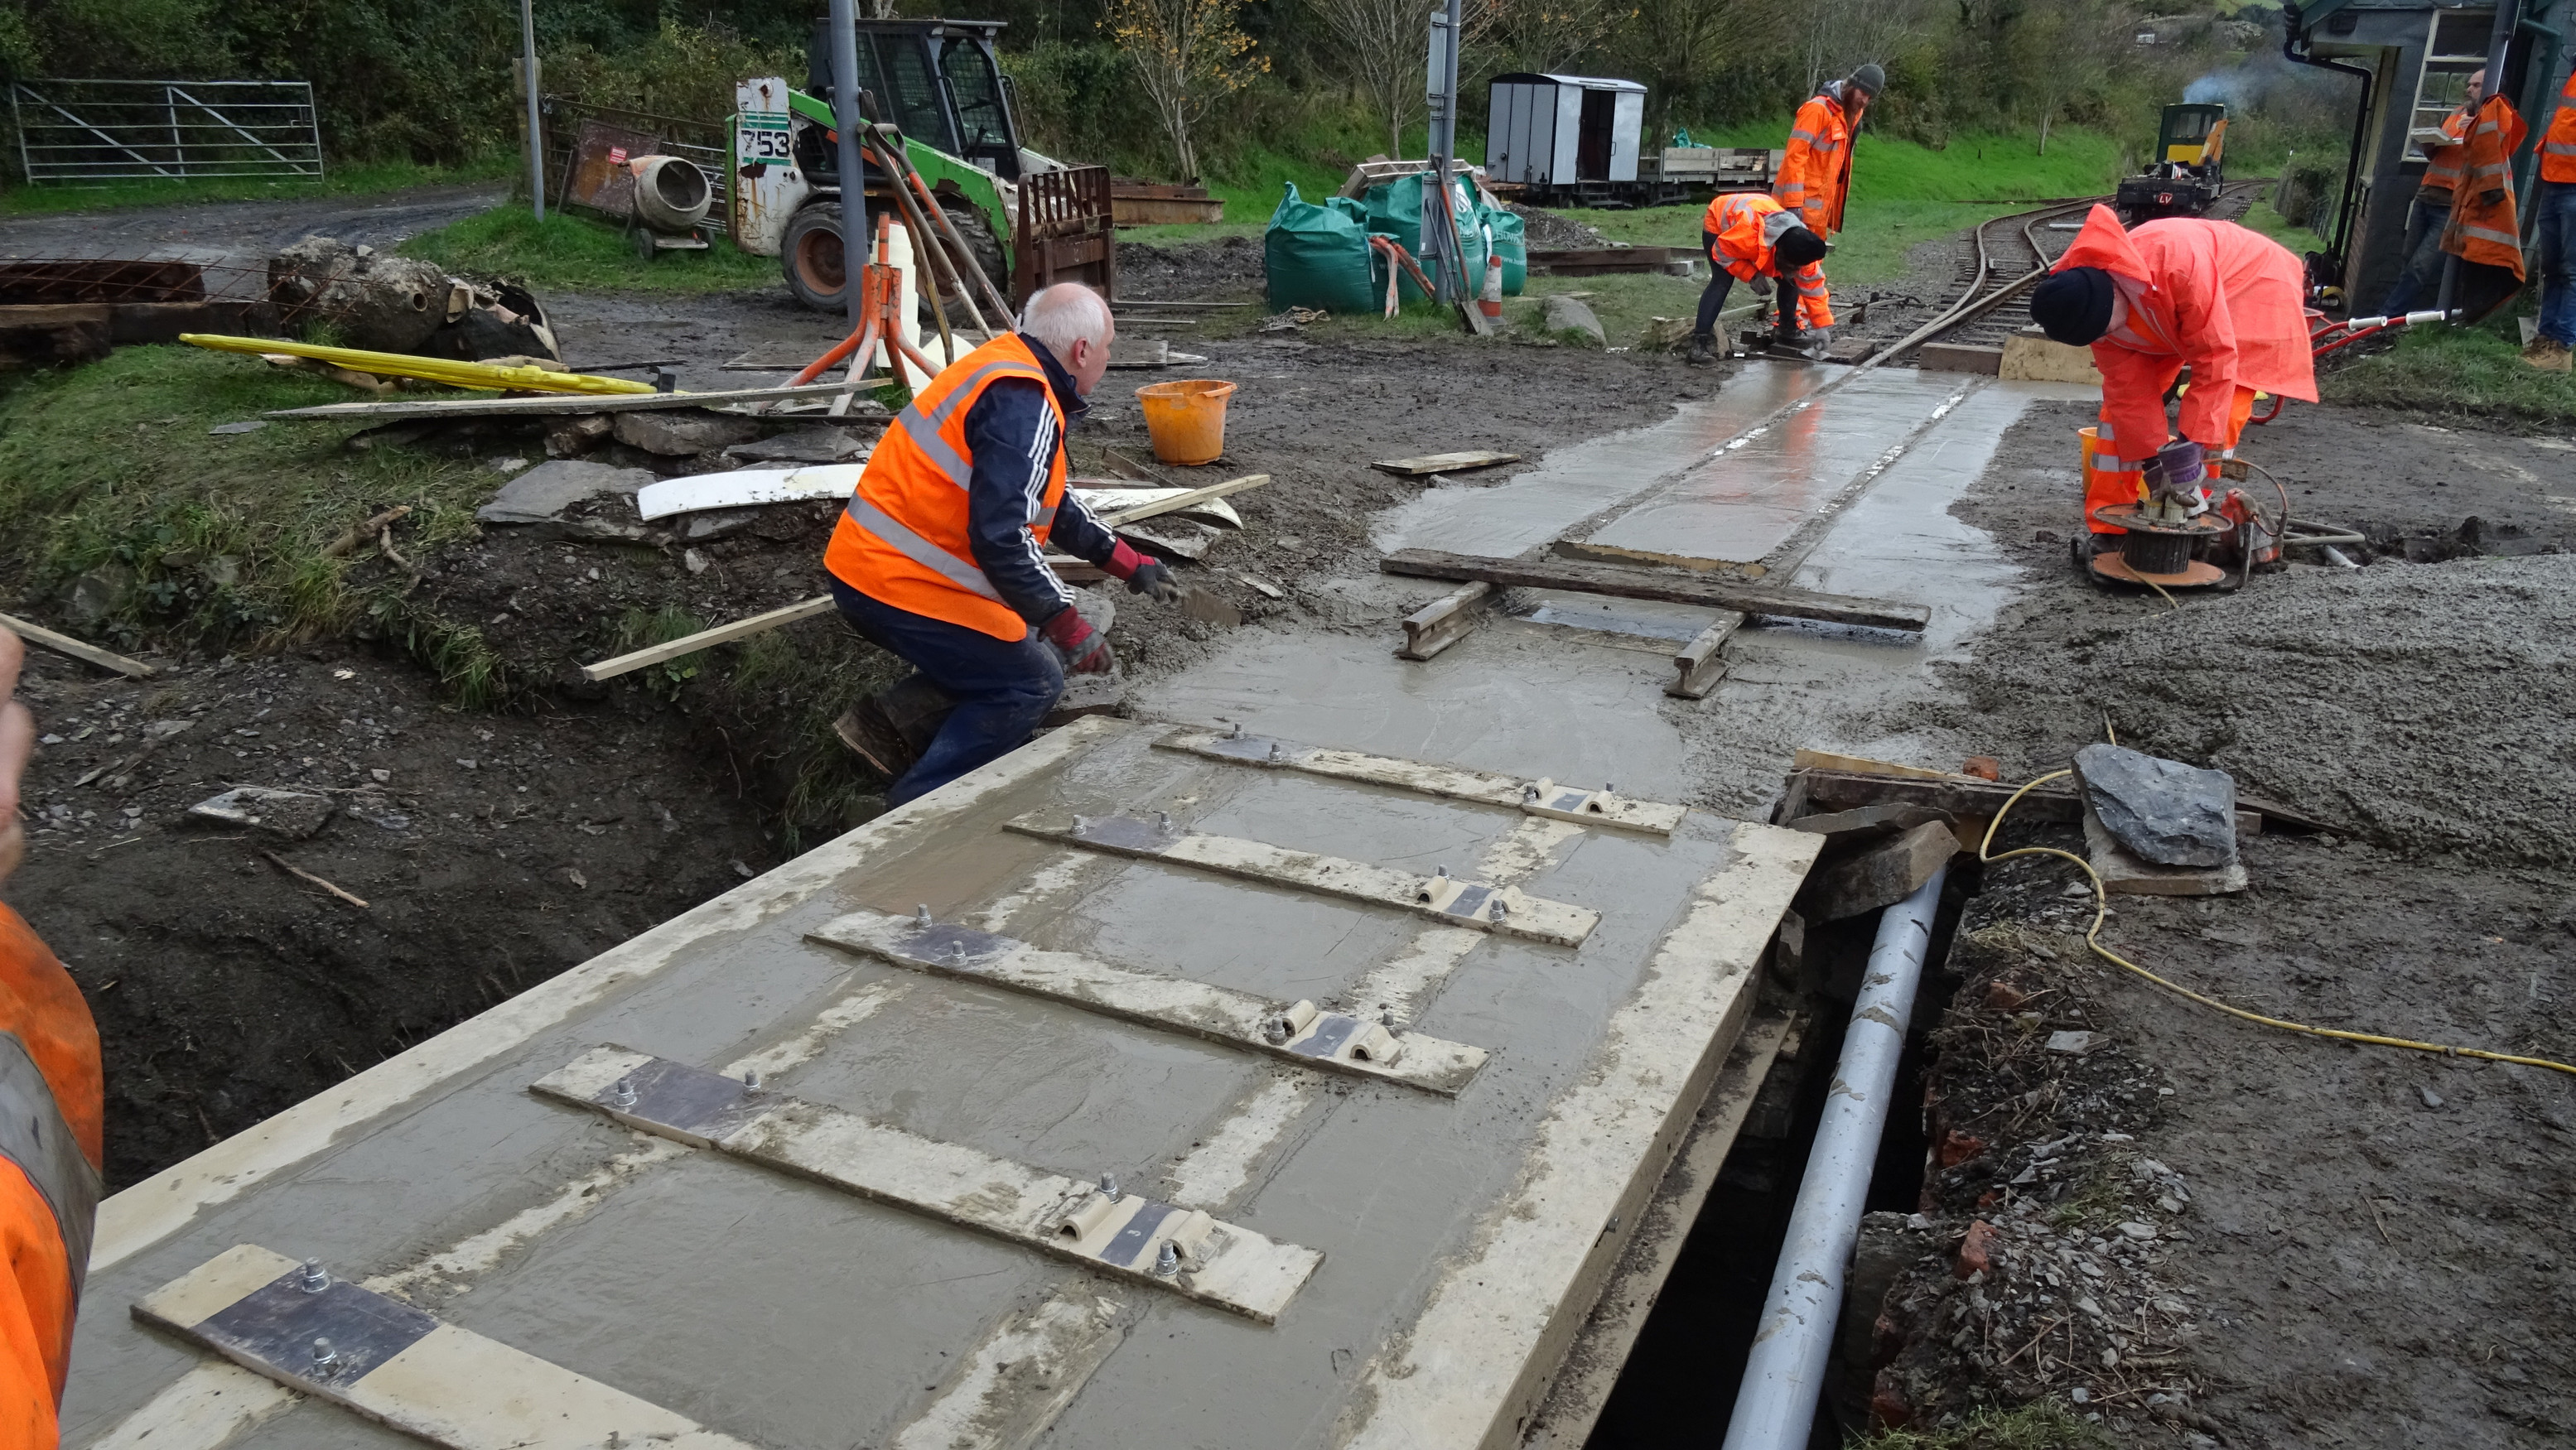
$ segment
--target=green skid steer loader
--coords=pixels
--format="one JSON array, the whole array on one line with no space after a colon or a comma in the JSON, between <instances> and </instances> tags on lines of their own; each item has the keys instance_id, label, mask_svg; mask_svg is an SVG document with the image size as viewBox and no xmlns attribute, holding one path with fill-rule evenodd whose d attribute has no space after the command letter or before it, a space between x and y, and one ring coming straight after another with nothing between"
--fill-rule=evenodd
<instances>
[{"instance_id":1,"label":"green skid steer loader","mask_svg":"<svg viewBox=\"0 0 2576 1450\"><path fill-rule=\"evenodd\" d=\"M1037 288L1058 281L1080 281L1115 296L1115 255L1109 170L1103 166L1065 166L1021 147L1006 83L992 48L1001 22L936 20L861 20L856 27L859 77L876 119L901 131L910 160L990 279L1016 306ZM802 303L822 311L845 311L842 188L829 66L827 21L816 20L810 44L808 86L800 92L774 76L739 82L732 141L729 228L733 242L747 253L779 256L787 286ZM863 179L872 230L880 213L900 219L891 190L899 181L870 164Z\"/></svg>"}]
</instances>

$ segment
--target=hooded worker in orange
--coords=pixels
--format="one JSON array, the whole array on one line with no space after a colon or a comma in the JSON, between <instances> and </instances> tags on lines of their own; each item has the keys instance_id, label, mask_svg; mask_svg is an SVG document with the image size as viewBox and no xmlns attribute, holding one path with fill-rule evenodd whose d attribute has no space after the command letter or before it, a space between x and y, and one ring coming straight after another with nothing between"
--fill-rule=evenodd
<instances>
[{"instance_id":1,"label":"hooded worker in orange","mask_svg":"<svg viewBox=\"0 0 2576 1450\"><path fill-rule=\"evenodd\" d=\"M2110 208L2095 205L2075 241L2032 295L2031 316L2053 340L2090 347L2104 383L2099 435L2104 453L2121 461L2086 500L2085 515L2095 534L2120 532L2091 518L2097 506L2138 501L2141 488L2200 507L2211 454L2231 456L2258 391L2312 402L2317 400L2304 306L2304 267L2298 258L2266 237L2230 222L2166 217L2125 231ZM2192 373L2172 438L2163 397L2187 365Z\"/></svg>"},{"instance_id":2,"label":"hooded worker in orange","mask_svg":"<svg viewBox=\"0 0 2576 1450\"><path fill-rule=\"evenodd\" d=\"M103 1092L99 1038L80 990L50 950L12 910L0 904L0 1158L0 1259L0 1446L52 1447L58 1443L58 1408L66 1377L77 1302L87 1264L103 1164ZM0 883L4 883L24 854L18 806L19 780L33 743L33 723L24 706L12 699L24 649L16 635L0 628Z\"/></svg>"}]
</instances>

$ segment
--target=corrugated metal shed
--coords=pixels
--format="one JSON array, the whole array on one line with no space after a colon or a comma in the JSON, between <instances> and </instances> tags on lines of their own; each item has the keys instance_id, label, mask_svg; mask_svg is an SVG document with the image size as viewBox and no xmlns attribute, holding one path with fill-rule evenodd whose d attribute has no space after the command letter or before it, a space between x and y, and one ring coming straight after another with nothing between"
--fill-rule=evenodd
<instances>
[{"instance_id":1,"label":"corrugated metal shed","mask_svg":"<svg viewBox=\"0 0 2576 1450\"><path fill-rule=\"evenodd\" d=\"M1486 166L1492 180L1532 187L1569 187L1581 182L1634 182L1637 178L1645 86L1631 80L1513 72L1490 82Z\"/></svg>"}]
</instances>

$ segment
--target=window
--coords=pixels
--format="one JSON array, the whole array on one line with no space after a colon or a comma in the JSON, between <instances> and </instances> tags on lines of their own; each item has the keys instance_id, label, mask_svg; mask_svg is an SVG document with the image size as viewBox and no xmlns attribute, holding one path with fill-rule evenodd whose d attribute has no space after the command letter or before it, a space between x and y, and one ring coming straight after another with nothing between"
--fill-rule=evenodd
<instances>
[{"instance_id":1,"label":"window","mask_svg":"<svg viewBox=\"0 0 2576 1450\"><path fill-rule=\"evenodd\" d=\"M884 115L910 137L937 148L954 152L955 144L930 66L925 38L916 34L880 34L868 37L874 44L883 88L877 93Z\"/></svg>"},{"instance_id":2,"label":"window","mask_svg":"<svg viewBox=\"0 0 2576 1450\"><path fill-rule=\"evenodd\" d=\"M950 38L943 43L941 65L959 121L963 154L992 153L1010 149L1010 128L994 66L982 47L969 38Z\"/></svg>"}]
</instances>

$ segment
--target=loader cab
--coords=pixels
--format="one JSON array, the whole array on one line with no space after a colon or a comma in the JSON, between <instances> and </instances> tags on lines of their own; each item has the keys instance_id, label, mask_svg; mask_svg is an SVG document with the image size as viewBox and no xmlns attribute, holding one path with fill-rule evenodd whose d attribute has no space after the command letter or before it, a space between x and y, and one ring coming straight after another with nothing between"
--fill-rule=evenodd
<instances>
[{"instance_id":1,"label":"loader cab","mask_svg":"<svg viewBox=\"0 0 2576 1450\"><path fill-rule=\"evenodd\" d=\"M860 86L875 96L880 119L893 123L910 138L967 161L1011 182L1021 178L1020 147L1007 84L994 55L994 41L1004 22L937 20L862 20L855 27ZM828 18L814 20L809 42L807 94L829 102L832 97ZM834 169L830 157L798 158L812 171L827 175Z\"/></svg>"},{"instance_id":2,"label":"loader cab","mask_svg":"<svg viewBox=\"0 0 2576 1450\"><path fill-rule=\"evenodd\" d=\"M2214 167L2220 163L2227 120L2224 104L2186 103L2166 106L2162 112L2158 148L2160 161L2196 167Z\"/></svg>"}]
</instances>

